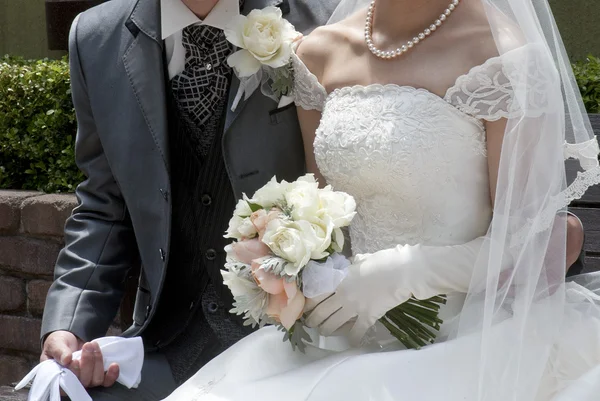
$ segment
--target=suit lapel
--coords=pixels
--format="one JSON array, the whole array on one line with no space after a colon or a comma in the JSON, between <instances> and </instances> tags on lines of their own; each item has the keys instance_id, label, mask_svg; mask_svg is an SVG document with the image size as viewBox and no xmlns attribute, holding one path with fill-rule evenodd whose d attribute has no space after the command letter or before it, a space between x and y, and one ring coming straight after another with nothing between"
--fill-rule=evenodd
<instances>
[{"instance_id":1,"label":"suit lapel","mask_svg":"<svg viewBox=\"0 0 600 401\"><path fill-rule=\"evenodd\" d=\"M138 0L126 24L127 29L131 32L134 38L131 44L123 56L124 66L141 112L157 147L163 158L167 170L169 170L168 150L166 97L165 82L165 70L163 58L163 44L160 34L160 6L158 0Z\"/></svg>"},{"instance_id":2,"label":"suit lapel","mask_svg":"<svg viewBox=\"0 0 600 401\"><path fill-rule=\"evenodd\" d=\"M235 120L244 108L247 101L242 97L234 111L231 110L233 102L237 94L240 82L234 73L230 87L228 99L226 119L225 120L224 132L227 132ZM261 9L270 6L279 4L282 0L246 0L244 5L243 14L246 15L254 9Z\"/></svg>"}]
</instances>

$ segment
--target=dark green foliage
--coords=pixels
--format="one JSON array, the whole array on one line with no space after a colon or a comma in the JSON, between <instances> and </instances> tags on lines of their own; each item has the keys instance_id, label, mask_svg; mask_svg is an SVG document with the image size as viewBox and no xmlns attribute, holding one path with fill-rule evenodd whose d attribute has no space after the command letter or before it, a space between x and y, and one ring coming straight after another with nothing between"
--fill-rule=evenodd
<instances>
[{"instance_id":1,"label":"dark green foliage","mask_svg":"<svg viewBox=\"0 0 600 401\"><path fill-rule=\"evenodd\" d=\"M29 61L17 58L3 57L0 61L0 188L39 190L47 192L72 192L83 177L75 165L74 156L74 142L76 130L76 123L71 97L68 64L66 60L54 61L47 60Z\"/></svg>"},{"instance_id":2,"label":"dark green foliage","mask_svg":"<svg viewBox=\"0 0 600 401\"><path fill-rule=\"evenodd\" d=\"M574 64L574 70L576 77L583 99L586 108L589 113L600 113L600 58L589 56L585 61Z\"/></svg>"}]
</instances>

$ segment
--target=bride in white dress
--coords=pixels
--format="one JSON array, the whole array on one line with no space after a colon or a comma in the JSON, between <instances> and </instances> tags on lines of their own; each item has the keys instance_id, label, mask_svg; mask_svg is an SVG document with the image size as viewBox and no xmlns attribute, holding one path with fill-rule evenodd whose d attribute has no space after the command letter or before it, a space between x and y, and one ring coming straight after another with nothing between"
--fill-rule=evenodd
<instances>
[{"instance_id":1,"label":"bride in white dress","mask_svg":"<svg viewBox=\"0 0 600 401\"><path fill-rule=\"evenodd\" d=\"M168 401L368 400L513 401L597 401L600 393L600 316L597 278L592 275L578 278L584 285L565 282L565 206L599 180L598 147L586 117L546 0L463 0L446 4L448 0L377 0L370 12L362 0L344 0L335 16L343 21L318 29L302 41L293 57L294 93L305 143L307 168L324 182L355 197L358 212L350 230L353 259L349 274L334 295L310 302L306 322L316 330L304 354L293 350L274 327L266 327L240 341L210 363L168 397ZM419 350L405 350L376 322L389 309L411 296L424 298L447 293L449 301L442 313L445 323L435 344ZM563 159L579 158L583 172L567 186ZM432 20L433 26L414 38ZM397 49L392 58L387 49Z\"/></svg>"}]
</instances>

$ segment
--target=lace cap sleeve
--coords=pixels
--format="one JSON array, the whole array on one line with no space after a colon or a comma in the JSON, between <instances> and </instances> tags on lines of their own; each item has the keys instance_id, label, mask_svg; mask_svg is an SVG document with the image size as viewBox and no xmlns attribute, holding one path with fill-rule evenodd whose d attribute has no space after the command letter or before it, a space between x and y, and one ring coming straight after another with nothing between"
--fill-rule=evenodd
<instances>
[{"instance_id":1,"label":"lace cap sleeve","mask_svg":"<svg viewBox=\"0 0 600 401\"><path fill-rule=\"evenodd\" d=\"M295 104L306 110L315 110L322 111L324 107L327 96L327 93L325 89L319 82L317 78L307 67L293 51L292 56L292 65L294 73L293 96Z\"/></svg>"},{"instance_id":2,"label":"lace cap sleeve","mask_svg":"<svg viewBox=\"0 0 600 401\"><path fill-rule=\"evenodd\" d=\"M543 75L548 72L548 68L539 68L545 56L543 51L534 45L527 45L508 52L501 56L492 58L482 65L475 67L468 73L458 78L455 85L447 92L445 99L460 110L476 118L491 121L496 121L502 118L517 118L525 115L531 117L540 116L547 108L547 96L550 85L556 80L552 77Z\"/></svg>"}]
</instances>

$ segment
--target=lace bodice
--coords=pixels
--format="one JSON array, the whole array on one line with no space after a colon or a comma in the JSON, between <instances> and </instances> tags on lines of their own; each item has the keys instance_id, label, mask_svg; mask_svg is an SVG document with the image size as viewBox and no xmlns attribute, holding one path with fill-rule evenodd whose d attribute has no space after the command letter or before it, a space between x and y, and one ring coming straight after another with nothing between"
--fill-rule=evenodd
<instances>
[{"instance_id":1,"label":"lace bodice","mask_svg":"<svg viewBox=\"0 0 600 401\"><path fill-rule=\"evenodd\" d=\"M486 149L486 137L483 120L496 120L519 112L519 108L510 95L511 88L507 76L511 73L509 64L497 58L477 67L458 79L443 98L423 89L394 85L355 86L338 89L329 94L300 60L294 55L295 84L294 91L296 103L303 108L323 111L314 143L314 152L319 169L329 184L354 196L357 203L357 215L350 230L353 253L369 253L400 244L449 245L463 243L485 234L491 220L492 210L489 189ZM543 109L543 99L535 99Z\"/></svg>"},{"instance_id":2,"label":"lace bodice","mask_svg":"<svg viewBox=\"0 0 600 401\"><path fill-rule=\"evenodd\" d=\"M298 106L323 112L314 142L315 158L320 171L329 184L354 196L357 203L357 215L350 230L353 253L367 253L402 244L450 245L466 242L486 233L492 214L487 167L485 121L495 121L504 118L536 118L546 112L552 112L548 98L556 89L557 76L544 76L552 73L550 69L541 67L540 63L550 63L543 48L536 45L526 45L489 60L459 77L443 98L427 90L393 84L345 87L329 93L294 53L292 57L294 72L294 100ZM582 195L586 188L600 181L600 168L597 157L599 147L595 139L576 144L565 143L564 158L578 158L583 169L566 189L555 196L541 212L539 222L527 222L514 237L516 242L533 230L542 230L550 224L557 211Z\"/></svg>"}]
</instances>

